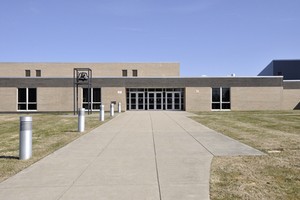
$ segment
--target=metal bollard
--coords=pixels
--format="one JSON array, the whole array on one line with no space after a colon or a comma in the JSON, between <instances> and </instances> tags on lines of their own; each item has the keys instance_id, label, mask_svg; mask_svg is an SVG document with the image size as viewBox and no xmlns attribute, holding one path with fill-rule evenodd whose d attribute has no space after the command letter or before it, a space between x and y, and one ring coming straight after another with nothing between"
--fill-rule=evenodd
<instances>
[{"instance_id":1,"label":"metal bollard","mask_svg":"<svg viewBox=\"0 0 300 200\"><path fill-rule=\"evenodd\" d=\"M110 105L110 116L113 117L114 115L114 104L112 102Z\"/></svg>"},{"instance_id":2,"label":"metal bollard","mask_svg":"<svg viewBox=\"0 0 300 200\"><path fill-rule=\"evenodd\" d=\"M121 102L119 102L118 105L118 113L121 113Z\"/></svg>"},{"instance_id":3,"label":"metal bollard","mask_svg":"<svg viewBox=\"0 0 300 200\"><path fill-rule=\"evenodd\" d=\"M19 159L22 160L27 160L27 159L31 158L32 154L32 117L28 116L21 116L20 119L20 124L19 143Z\"/></svg>"},{"instance_id":4,"label":"metal bollard","mask_svg":"<svg viewBox=\"0 0 300 200\"><path fill-rule=\"evenodd\" d=\"M105 120L104 113L104 105L100 105L100 117L99 115L100 121L104 121Z\"/></svg>"},{"instance_id":5,"label":"metal bollard","mask_svg":"<svg viewBox=\"0 0 300 200\"><path fill-rule=\"evenodd\" d=\"M85 110L84 108L80 108L78 114L78 132L84 132L85 128Z\"/></svg>"}]
</instances>

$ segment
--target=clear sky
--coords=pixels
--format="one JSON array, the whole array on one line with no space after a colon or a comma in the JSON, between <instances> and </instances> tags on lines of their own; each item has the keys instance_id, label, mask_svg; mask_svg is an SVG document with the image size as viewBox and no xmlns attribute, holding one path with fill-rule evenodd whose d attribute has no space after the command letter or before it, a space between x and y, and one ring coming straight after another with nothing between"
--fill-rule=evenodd
<instances>
[{"instance_id":1,"label":"clear sky","mask_svg":"<svg viewBox=\"0 0 300 200\"><path fill-rule=\"evenodd\" d=\"M256 75L268 64L274 59L300 59L300 0L0 0L0 62L181 62L181 76L226 76L234 73L238 76L249 76Z\"/></svg>"}]
</instances>

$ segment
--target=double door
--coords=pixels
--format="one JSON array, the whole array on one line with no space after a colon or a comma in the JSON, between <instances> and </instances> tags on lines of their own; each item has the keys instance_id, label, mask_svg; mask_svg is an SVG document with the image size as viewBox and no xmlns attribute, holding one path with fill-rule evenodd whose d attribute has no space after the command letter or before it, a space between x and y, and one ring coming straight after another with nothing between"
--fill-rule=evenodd
<instances>
[{"instance_id":1,"label":"double door","mask_svg":"<svg viewBox=\"0 0 300 200\"><path fill-rule=\"evenodd\" d=\"M181 92L166 92L166 97L165 101L166 105L166 110L181 110Z\"/></svg>"},{"instance_id":2,"label":"double door","mask_svg":"<svg viewBox=\"0 0 300 200\"><path fill-rule=\"evenodd\" d=\"M161 92L148 92L148 110L162 110L163 108L163 93Z\"/></svg>"},{"instance_id":3,"label":"double door","mask_svg":"<svg viewBox=\"0 0 300 200\"><path fill-rule=\"evenodd\" d=\"M131 92L129 96L129 109L132 110L144 110L145 108L145 97L144 92Z\"/></svg>"}]
</instances>

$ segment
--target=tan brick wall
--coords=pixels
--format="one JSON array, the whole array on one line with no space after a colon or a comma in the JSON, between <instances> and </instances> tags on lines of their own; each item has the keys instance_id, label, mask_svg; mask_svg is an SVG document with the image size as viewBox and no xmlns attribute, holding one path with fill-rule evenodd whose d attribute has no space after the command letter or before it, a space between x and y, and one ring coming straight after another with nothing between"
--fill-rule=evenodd
<instances>
[{"instance_id":1,"label":"tan brick wall","mask_svg":"<svg viewBox=\"0 0 300 200\"><path fill-rule=\"evenodd\" d=\"M185 97L186 107L186 111L210 111L211 109L211 88L207 87L187 87L185 91Z\"/></svg>"},{"instance_id":2,"label":"tan brick wall","mask_svg":"<svg viewBox=\"0 0 300 200\"><path fill-rule=\"evenodd\" d=\"M138 77L162 77L173 76L178 77L180 74L180 67L179 63L0 63L0 77L25 77L25 70L31 70L31 77L36 77L36 70L41 70L41 77L73 77L73 68L88 68L92 69L93 77L122 77L122 70L124 69L128 70L128 77L132 77L132 70L138 69Z\"/></svg>"},{"instance_id":3,"label":"tan brick wall","mask_svg":"<svg viewBox=\"0 0 300 200\"><path fill-rule=\"evenodd\" d=\"M69 87L70 88L37 88L37 110L40 111L73 111L73 88ZM81 107L81 88L79 88L79 107Z\"/></svg>"},{"instance_id":4,"label":"tan brick wall","mask_svg":"<svg viewBox=\"0 0 300 200\"><path fill-rule=\"evenodd\" d=\"M291 110L295 109L295 108L300 102L300 89L284 89L283 92L283 96L282 109L285 110Z\"/></svg>"},{"instance_id":5,"label":"tan brick wall","mask_svg":"<svg viewBox=\"0 0 300 200\"><path fill-rule=\"evenodd\" d=\"M282 99L282 94L283 88L281 87L231 87L231 110L279 110L281 109Z\"/></svg>"},{"instance_id":6,"label":"tan brick wall","mask_svg":"<svg viewBox=\"0 0 300 200\"><path fill-rule=\"evenodd\" d=\"M0 112L16 112L17 108L17 88L14 88L8 87L6 88L0 88Z\"/></svg>"},{"instance_id":7,"label":"tan brick wall","mask_svg":"<svg viewBox=\"0 0 300 200\"><path fill-rule=\"evenodd\" d=\"M110 109L110 105L111 101L116 101L116 105L114 107L115 112L117 111L118 107L118 102L121 102L122 111L126 111L126 91L124 87L103 87L105 88L101 88L101 96L102 104L104 105L105 111L109 111Z\"/></svg>"}]
</instances>

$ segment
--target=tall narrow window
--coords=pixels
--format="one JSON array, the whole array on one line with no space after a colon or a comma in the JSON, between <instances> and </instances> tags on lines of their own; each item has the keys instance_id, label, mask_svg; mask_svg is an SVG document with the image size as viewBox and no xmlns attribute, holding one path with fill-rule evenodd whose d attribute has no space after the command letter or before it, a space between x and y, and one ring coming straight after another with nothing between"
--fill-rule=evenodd
<instances>
[{"instance_id":1,"label":"tall narrow window","mask_svg":"<svg viewBox=\"0 0 300 200\"><path fill-rule=\"evenodd\" d=\"M30 70L25 70L25 75L26 77L30 77L31 75Z\"/></svg>"},{"instance_id":2,"label":"tall narrow window","mask_svg":"<svg viewBox=\"0 0 300 200\"><path fill-rule=\"evenodd\" d=\"M41 77L41 70L36 70L36 77Z\"/></svg>"},{"instance_id":3,"label":"tall narrow window","mask_svg":"<svg viewBox=\"0 0 300 200\"><path fill-rule=\"evenodd\" d=\"M220 87L222 88L212 88L212 110L229 110L231 109L230 100L230 88L224 88Z\"/></svg>"},{"instance_id":4,"label":"tall narrow window","mask_svg":"<svg viewBox=\"0 0 300 200\"><path fill-rule=\"evenodd\" d=\"M26 111L33 110L37 110L37 92L36 88L18 88L18 110L22 110Z\"/></svg>"},{"instance_id":5,"label":"tall narrow window","mask_svg":"<svg viewBox=\"0 0 300 200\"><path fill-rule=\"evenodd\" d=\"M98 110L100 109L101 101L101 89L99 88L91 88L90 92L89 94L88 88L83 88L83 108L87 109L89 108L88 104L89 100L90 99L91 105L92 110ZM89 97L91 98L87 98ZM89 95L90 93L90 96Z\"/></svg>"},{"instance_id":6,"label":"tall narrow window","mask_svg":"<svg viewBox=\"0 0 300 200\"><path fill-rule=\"evenodd\" d=\"M132 70L132 75L133 77L137 77L138 75L138 71L136 70Z\"/></svg>"},{"instance_id":7,"label":"tall narrow window","mask_svg":"<svg viewBox=\"0 0 300 200\"><path fill-rule=\"evenodd\" d=\"M127 70L122 70L122 75L123 77L127 77Z\"/></svg>"}]
</instances>

